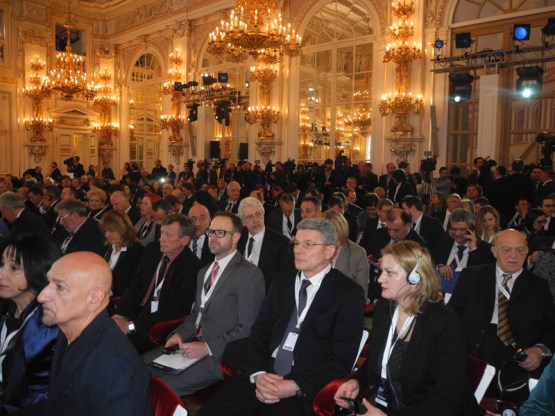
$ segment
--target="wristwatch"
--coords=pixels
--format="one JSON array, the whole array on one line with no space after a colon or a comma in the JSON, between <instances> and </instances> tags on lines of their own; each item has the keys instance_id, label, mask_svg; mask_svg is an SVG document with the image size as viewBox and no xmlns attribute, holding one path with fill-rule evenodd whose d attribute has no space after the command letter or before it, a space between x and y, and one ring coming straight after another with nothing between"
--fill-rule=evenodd
<instances>
[{"instance_id":1,"label":"wristwatch","mask_svg":"<svg viewBox=\"0 0 555 416\"><path fill-rule=\"evenodd\" d=\"M297 386L296 391L295 393L297 398L302 398L306 397L306 395L298 385Z\"/></svg>"},{"instance_id":2,"label":"wristwatch","mask_svg":"<svg viewBox=\"0 0 555 416\"><path fill-rule=\"evenodd\" d=\"M543 344L537 343L539 344L535 344L534 346L540 349L542 353L542 358L548 358L552 356L552 352L550 351L548 347Z\"/></svg>"},{"instance_id":3,"label":"wristwatch","mask_svg":"<svg viewBox=\"0 0 555 416\"><path fill-rule=\"evenodd\" d=\"M136 329L135 326L136 325L132 322L131 321L128 325L128 333L134 333Z\"/></svg>"}]
</instances>

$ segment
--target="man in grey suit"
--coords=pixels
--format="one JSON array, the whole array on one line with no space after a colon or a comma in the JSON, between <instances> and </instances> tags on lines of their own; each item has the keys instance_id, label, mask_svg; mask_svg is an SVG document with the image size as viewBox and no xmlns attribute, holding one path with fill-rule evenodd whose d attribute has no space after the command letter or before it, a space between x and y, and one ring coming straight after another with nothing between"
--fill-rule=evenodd
<instances>
[{"instance_id":1,"label":"man in grey suit","mask_svg":"<svg viewBox=\"0 0 555 416\"><path fill-rule=\"evenodd\" d=\"M179 354L191 358L202 359L180 374L169 374L150 367L151 373L160 378L175 392L180 396L190 394L223 379L220 367L220 361L225 347L228 342L248 336L252 325L255 321L265 294L264 278L261 271L244 258L237 250L237 244L241 236L241 221L236 215L226 212L219 212L214 216L207 231L210 251L215 255L215 261L200 269L197 279L197 291L192 313L167 341L164 347L179 346ZM142 356L148 364L162 353L162 346Z\"/></svg>"}]
</instances>

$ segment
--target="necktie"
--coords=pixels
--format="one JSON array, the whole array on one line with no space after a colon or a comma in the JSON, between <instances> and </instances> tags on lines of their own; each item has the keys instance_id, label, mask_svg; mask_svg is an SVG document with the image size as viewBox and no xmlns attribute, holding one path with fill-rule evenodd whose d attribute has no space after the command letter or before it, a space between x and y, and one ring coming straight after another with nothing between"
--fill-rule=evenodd
<instances>
[{"instance_id":1,"label":"necktie","mask_svg":"<svg viewBox=\"0 0 555 416\"><path fill-rule=\"evenodd\" d=\"M73 237L74 233L70 233L68 237L65 238L60 248L62 253L65 254L68 246Z\"/></svg>"},{"instance_id":2,"label":"necktie","mask_svg":"<svg viewBox=\"0 0 555 416\"><path fill-rule=\"evenodd\" d=\"M307 295L306 291L311 282L303 278L299 292L299 305L293 309L290 319L281 341L274 363L274 370L276 374L284 376L290 373L293 365L293 351L290 351L283 348L284 343L291 332L298 332L297 328L297 314L301 315L307 303Z\"/></svg>"},{"instance_id":3,"label":"necktie","mask_svg":"<svg viewBox=\"0 0 555 416\"><path fill-rule=\"evenodd\" d=\"M416 227L416 222L413 222L412 225L412 226L413 231Z\"/></svg>"},{"instance_id":4,"label":"necktie","mask_svg":"<svg viewBox=\"0 0 555 416\"><path fill-rule=\"evenodd\" d=\"M381 221L378 225L378 229L381 229L386 227L386 224L385 223L381 223Z\"/></svg>"},{"instance_id":5,"label":"necktie","mask_svg":"<svg viewBox=\"0 0 555 416\"><path fill-rule=\"evenodd\" d=\"M227 212L231 212L233 205L233 201L228 201L228 203L226 209Z\"/></svg>"},{"instance_id":6,"label":"necktie","mask_svg":"<svg viewBox=\"0 0 555 416\"><path fill-rule=\"evenodd\" d=\"M510 326L507 314L508 299L505 296L501 290L498 290L498 316L497 335L505 345L511 345L515 342L515 338ZM510 292L507 283L512 276L509 274L504 273L502 276L503 277L502 286L509 294Z\"/></svg>"},{"instance_id":7,"label":"necktie","mask_svg":"<svg viewBox=\"0 0 555 416\"><path fill-rule=\"evenodd\" d=\"M291 221L289 216L285 217L287 218L287 225L289 232L290 235L292 235L293 229L293 225Z\"/></svg>"},{"instance_id":8,"label":"necktie","mask_svg":"<svg viewBox=\"0 0 555 416\"><path fill-rule=\"evenodd\" d=\"M254 243L254 238L252 237L251 236L248 243L247 252L247 257L248 259L251 255Z\"/></svg>"},{"instance_id":9,"label":"necktie","mask_svg":"<svg viewBox=\"0 0 555 416\"><path fill-rule=\"evenodd\" d=\"M204 288L205 294L209 292L210 289L213 285L218 275L219 269L219 265L217 261L215 261L211 273L210 278L206 280L204 284Z\"/></svg>"},{"instance_id":10,"label":"necktie","mask_svg":"<svg viewBox=\"0 0 555 416\"><path fill-rule=\"evenodd\" d=\"M458 266L458 265L462 260L463 259L466 248L466 246L462 245L458 245L457 248L457 257L459 262L457 263L456 259L453 259L452 263L451 261L451 266L453 270L456 270Z\"/></svg>"},{"instance_id":11,"label":"necktie","mask_svg":"<svg viewBox=\"0 0 555 416\"><path fill-rule=\"evenodd\" d=\"M161 262L158 271L153 277L151 281L148 289L140 305L145 306L149 301L152 292L156 283L163 280L166 272L167 266L170 260L169 257L164 255L161 260Z\"/></svg>"},{"instance_id":12,"label":"necktie","mask_svg":"<svg viewBox=\"0 0 555 416\"><path fill-rule=\"evenodd\" d=\"M192 251L194 255L198 257L197 255L198 245L198 238L194 237L193 239L192 246Z\"/></svg>"}]
</instances>

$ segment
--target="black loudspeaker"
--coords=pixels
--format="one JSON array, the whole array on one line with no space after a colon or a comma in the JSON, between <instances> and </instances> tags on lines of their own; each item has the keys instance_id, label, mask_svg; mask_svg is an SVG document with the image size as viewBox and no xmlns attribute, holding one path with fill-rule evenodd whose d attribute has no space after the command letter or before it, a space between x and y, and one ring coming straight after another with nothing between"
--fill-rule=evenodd
<instances>
[{"instance_id":1,"label":"black loudspeaker","mask_svg":"<svg viewBox=\"0 0 555 416\"><path fill-rule=\"evenodd\" d=\"M239 160L248 160L248 143L239 143Z\"/></svg>"},{"instance_id":2,"label":"black loudspeaker","mask_svg":"<svg viewBox=\"0 0 555 416\"><path fill-rule=\"evenodd\" d=\"M209 156L213 159L220 159L220 142L218 141L210 141Z\"/></svg>"}]
</instances>

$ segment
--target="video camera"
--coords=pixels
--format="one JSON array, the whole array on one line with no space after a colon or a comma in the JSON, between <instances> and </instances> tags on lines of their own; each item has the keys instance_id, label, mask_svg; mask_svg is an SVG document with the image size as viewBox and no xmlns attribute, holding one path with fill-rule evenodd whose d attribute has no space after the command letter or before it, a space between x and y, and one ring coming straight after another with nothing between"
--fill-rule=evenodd
<instances>
[{"instance_id":1,"label":"video camera","mask_svg":"<svg viewBox=\"0 0 555 416\"><path fill-rule=\"evenodd\" d=\"M542 144L541 152L543 157L539 162L541 167L552 167L553 163L552 155L555 150L555 135L548 133L544 133L542 132L537 135L535 139L536 142Z\"/></svg>"},{"instance_id":2,"label":"video camera","mask_svg":"<svg viewBox=\"0 0 555 416\"><path fill-rule=\"evenodd\" d=\"M437 161L433 156L432 158L432 152L428 151L425 151L424 154L426 159L422 159L420 163L420 170L423 174L428 175L433 171L436 171Z\"/></svg>"}]
</instances>

